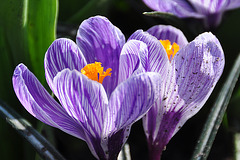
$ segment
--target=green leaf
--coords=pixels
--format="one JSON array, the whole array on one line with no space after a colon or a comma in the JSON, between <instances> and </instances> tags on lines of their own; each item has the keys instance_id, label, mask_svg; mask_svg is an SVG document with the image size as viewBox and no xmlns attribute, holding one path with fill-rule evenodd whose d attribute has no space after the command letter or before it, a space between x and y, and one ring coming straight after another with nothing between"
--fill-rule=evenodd
<instances>
[{"instance_id":1,"label":"green leaf","mask_svg":"<svg viewBox=\"0 0 240 160\"><path fill-rule=\"evenodd\" d=\"M4 69L11 68L8 72L13 70L18 63L22 62L26 64L29 68L33 69L34 74L43 82L45 76L44 75L43 61L45 53L50 44L55 40L56 36L56 24L58 0L30 0L32 1L24 0L2 0L0 8L0 29L1 37L0 41L1 53L1 59L4 63L0 66L6 68Z\"/></svg>"},{"instance_id":2,"label":"green leaf","mask_svg":"<svg viewBox=\"0 0 240 160\"><path fill-rule=\"evenodd\" d=\"M17 108L14 109L19 110L19 103L12 88L12 77L14 69L19 63L24 63L39 79L43 84L45 80L43 65L43 61L45 52L56 36L56 28L57 8L58 0L1 0L0 9L0 61L1 59L0 68L0 99ZM6 159L10 160L17 159L33 159L34 154L33 150L29 149L29 145L22 139L16 136L12 132L10 133L9 127L0 119L0 135L1 139L0 148L6 148L2 154L1 152L1 159ZM27 150L27 154L23 153Z\"/></svg>"},{"instance_id":3,"label":"green leaf","mask_svg":"<svg viewBox=\"0 0 240 160\"><path fill-rule=\"evenodd\" d=\"M28 16L26 21L27 39L28 50L33 71L40 81L42 82L45 80L44 69L44 64L43 62L45 53L52 42L55 40L56 36L56 27L57 11L57 7L58 5L57 0L31 0L28 4Z\"/></svg>"},{"instance_id":4,"label":"green leaf","mask_svg":"<svg viewBox=\"0 0 240 160\"><path fill-rule=\"evenodd\" d=\"M183 23L182 19L179 18L173 14L164 12L152 11L154 12L145 12L142 14L149 16L160 18L171 24L173 24L177 26L182 26L184 25L184 21Z\"/></svg>"},{"instance_id":5,"label":"green leaf","mask_svg":"<svg viewBox=\"0 0 240 160\"><path fill-rule=\"evenodd\" d=\"M210 113L205 124L197 145L196 144L195 150L192 157L192 160L206 160L210 151L211 148L216 135L221 123L232 93L238 79L240 72L240 54L239 54L233 67L217 99L213 107L212 108Z\"/></svg>"}]
</instances>

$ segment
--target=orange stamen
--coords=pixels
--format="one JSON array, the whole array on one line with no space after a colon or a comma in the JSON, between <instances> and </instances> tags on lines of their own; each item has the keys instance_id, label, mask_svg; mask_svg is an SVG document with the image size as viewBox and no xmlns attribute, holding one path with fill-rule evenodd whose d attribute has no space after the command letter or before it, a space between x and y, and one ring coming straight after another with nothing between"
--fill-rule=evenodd
<instances>
[{"instance_id":1,"label":"orange stamen","mask_svg":"<svg viewBox=\"0 0 240 160\"><path fill-rule=\"evenodd\" d=\"M85 75L90 79L96 81L100 83L102 83L104 78L107 76L111 76L111 73L109 73L113 70L110 68L108 68L104 73L103 68L101 65L101 62L96 62L94 63L88 64L83 68L81 69L81 73Z\"/></svg>"},{"instance_id":2,"label":"orange stamen","mask_svg":"<svg viewBox=\"0 0 240 160\"><path fill-rule=\"evenodd\" d=\"M171 46L171 42L168 40L160 40L161 43L165 49L167 53L169 60L171 61L175 55L179 50L180 48L178 44L174 42Z\"/></svg>"}]
</instances>

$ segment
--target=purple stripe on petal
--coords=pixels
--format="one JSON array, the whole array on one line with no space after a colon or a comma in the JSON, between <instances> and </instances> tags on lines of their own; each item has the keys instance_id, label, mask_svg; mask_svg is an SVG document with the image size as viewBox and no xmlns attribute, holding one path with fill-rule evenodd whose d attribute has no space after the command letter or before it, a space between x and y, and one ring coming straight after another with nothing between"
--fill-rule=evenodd
<instances>
[{"instance_id":1,"label":"purple stripe on petal","mask_svg":"<svg viewBox=\"0 0 240 160\"><path fill-rule=\"evenodd\" d=\"M125 42L125 38L121 31L110 22L107 18L100 16L95 16L83 21L78 30L77 36L76 40L78 45L83 53L88 63L93 63L96 61L101 62L104 69L112 68L112 73L111 77L106 77L103 82L103 85L109 97L111 93L117 85L119 65L119 57L123 46Z\"/></svg>"},{"instance_id":2,"label":"purple stripe on petal","mask_svg":"<svg viewBox=\"0 0 240 160\"><path fill-rule=\"evenodd\" d=\"M151 110L148 113L146 117L144 117L143 121L145 132L145 134L147 130L150 133L145 135L147 135L148 145L149 150L151 159L156 159L156 157L160 157L163 150L173 136L174 134L175 129L177 126L181 117L181 113L177 112L159 112L157 118L159 118L156 122L152 120L149 113ZM150 126L148 126L152 124L156 123L156 126L158 128L152 131ZM156 116L156 112L152 112L153 114L152 116ZM159 124L159 119L161 120ZM164 107L159 107L162 108Z\"/></svg>"},{"instance_id":3,"label":"purple stripe on petal","mask_svg":"<svg viewBox=\"0 0 240 160\"><path fill-rule=\"evenodd\" d=\"M185 46L188 42L186 38L182 32L182 31L174 27L166 25L156 25L147 30L147 32L154 36L159 40L168 40L173 44L174 42L178 44L180 47L181 48Z\"/></svg>"},{"instance_id":4,"label":"purple stripe on petal","mask_svg":"<svg viewBox=\"0 0 240 160\"><path fill-rule=\"evenodd\" d=\"M164 48L161 44L159 40L155 39L157 38L153 36L146 32L144 32L140 30L139 30L135 32L130 36L129 40L134 39L142 41L147 44L148 48L148 59L146 64L143 65L146 67L144 67L146 71L154 72L158 72L163 77L165 77L166 73L168 69L170 64L168 59L167 54Z\"/></svg>"},{"instance_id":5,"label":"purple stripe on petal","mask_svg":"<svg viewBox=\"0 0 240 160\"><path fill-rule=\"evenodd\" d=\"M121 53L120 58L119 73L118 84L129 78L135 71L139 73L144 71L144 69L143 69L146 65L147 62L148 52L146 44L140 41L134 40L129 40L124 46ZM140 57L141 55L141 59ZM137 70L139 71L136 71Z\"/></svg>"},{"instance_id":6,"label":"purple stripe on petal","mask_svg":"<svg viewBox=\"0 0 240 160\"><path fill-rule=\"evenodd\" d=\"M86 76L75 70L70 71L68 68L57 74L53 80L54 88L56 95L64 108L70 116L78 120L78 123L82 125L87 133L96 139L100 137L103 129L104 118L106 113L108 101L105 91L102 85L95 81L90 80Z\"/></svg>"},{"instance_id":7,"label":"purple stripe on petal","mask_svg":"<svg viewBox=\"0 0 240 160\"><path fill-rule=\"evenodd\" d=\"M80 71L83 67L87 64L86 61L78 47L72 40L64 38L62 38L54 41L47 51L46 53L44 63L45 61L45 72L47 81L51 89L53 88L52 85L53 78L57 75L57 73L66 68L68 68L71 70L75 69Z\"/></svg>"},{"instance_id":8,"label":"purple stripe on petal","mask_svg":"<svg viewBox=\"0 0 240 160\"><path fill-rule=\"evenodd\" d=\"M130 125L142 117L150 108L159 97L159 94L161 86L161 78L158 73L148 72L149 73L144 73L131 77L125 81L120 84L114 91L110 98L109 103L109 110L108 114L104 128L105 135L106 135L112 132L116 132L121 129L125 127Z\"/></svg>"},{"instance_id":9,"label":"purple stripe on petal","mask_svg":"<svg viewBox=\"0 0 240 160\"><path fill-rule=\"evenodd\" d=\"M151 139L155 140L157 137L158 133L162 118L162 114L164 113L165 109L164 107L160 107L162 102L162 99L160 95L159 100L157 100L148 112L143 118L143 125L147 139L149 139L150 135L152 137Z\"/></svg>"},{"instance_id":10,"label":"purple stripe on petal","mask_svg":"<svg viewBox=\"0 0 240 160\"><path fill-rule=\"evenodd\" d=\"M108 138L109 158L110 160L113 159L117 159L118 155L121 150L123 146L126 142L130 133L131 126L128 126L123 128L117 132L113 134Z\"/></svg>"},{"instance_id":11,"label":"purple stripe on petal","mask_svg":"<svg viewBox=\"0 0 240 160\"><path fill-rule=\"evenodd\" d=\"M21 64L16 67L16 68L14 72L13 79L12 77L14 90L18 98L27 111L35 117L41 121L47 124L60 129L65 132L69 134L84 140L85 138L84 132L82 128L75 121L75 119L71 118L67 113L51 96L44 88L34 75L29 71L25 65Z\"/></svg>"}]
</instances>

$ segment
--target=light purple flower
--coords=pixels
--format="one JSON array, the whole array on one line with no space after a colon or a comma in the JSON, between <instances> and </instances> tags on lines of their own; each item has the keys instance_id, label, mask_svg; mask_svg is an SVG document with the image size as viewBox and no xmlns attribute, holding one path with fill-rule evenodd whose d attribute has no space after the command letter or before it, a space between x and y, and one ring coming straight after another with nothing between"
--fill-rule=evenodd
<instances>
[{"instance_id":1,"label":"light purple flower","mask_svg":"<svg viewBox=\"0 0 240 160\"><path fill-rule=\"evenodd\" d=\"M180 18L192 18L203 19L205 24L205 27L208 29L212 27L216 27L220 24L223 14L225 11L234 9L240 7L240 0L143 0L143 1L147 6L156 11L163 12L165 12L173 14Z\"/></svg>"},{"instance_id":2,"label":"light purple flower","mask_svg":"<svg viewBox=\"0 0 240 160\"><path fill-rule=\"evenodd\" d=\"M222 73L225 61L222 48L217 38L211 33L204 33L195 38L192 42L188 43L182 32L174 27L169 26L159 25L151 28L146 32L139 30L134 33L129 39L135 39L140 40L146 43L149 51L147 55L140 55L139 61L140 61L144 69L140 69L144 72L158 72L161 76L162 79L160 97L159 99L143 118L143 124L148 143L149 153L150 160L160 159L163 150L170 140L189 118L196 114L203 106L209 97ZM164 49L159 40L169 40L180 45L180 49L170 62Z\"/></svg>"},{"instance_id":3,"label":"light purple flower","mask_svg":"<svg viewBox=\"0 0 240 160\"><path fill-rule=\"evenodd\" d=\"M126 141L130 132L131 125L142 117L146 113L159 97L160 83L161 79L158 73L142 73L131 76L135 66L132 62L127 60L126 55L133 55L148 51L145 43L136 40L132 40L125 43L125 39L120 30L109 22L107 18L98 16L83 21L79 28L77 35L77 44L71 40L62 38L54 41L47 51L45 57L45 69L46 79L53 93L59 100L60 104L50 95L33 74L28 69L25 65L21 64L16 67L13 77L13 87L18 98L27 111L42 122L57 128L69 134L86 141L91 151L96 158L101 159L116 159L123 145ZM103 84L92 80L81 73L81 69L89 63L94 63L94 61L101 62L104 69L112 68L112 75L107 77L103 80ZM128 66L128 69L124 70L124 66Z\"/></svg>"}]
</instances>

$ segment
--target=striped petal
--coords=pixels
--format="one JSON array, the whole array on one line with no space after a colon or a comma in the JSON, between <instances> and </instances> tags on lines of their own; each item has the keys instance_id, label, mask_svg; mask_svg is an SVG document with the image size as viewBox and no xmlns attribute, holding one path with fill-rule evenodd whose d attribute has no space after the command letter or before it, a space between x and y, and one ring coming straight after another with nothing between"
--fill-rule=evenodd
<instances>
[{"instance_id":1,"label":"striped petal","mask_svg":"<svg viewBox=\"0 0 240 160\"><path fill-rule=\"evenodd\" d=\"M240 7L240 3L239 0L200 0L202 1L196 0L189 0L189 1L192 5L199 13L208 14L212 14L220 12L224 12L226 10L230 9L234 9Z\"/></svg>"},{"instance_id":2,"label":"striped petal","mask_svg":"<svg viewBox=\"0 0 240 160\"><path fill-rule=\"evenodd\" d=\"M175 79L177 85L167 84L167 88L173 91L176 89L176 92L169 93L165 96L170 97L165 103L172 104L171 111L177 112L181 112L182 116L178 126L182 126L185 122L188 119L197 113L205 103L209 97L213 90L223 71L224 66L225 62L224 54L219 42L213 34L209 33L203 33L197 37L197 38L184 48L177 54L175 59L173 60L171 73L175 72L175 74L169 74L169 76ZM179 95L179 99L175 98L176 93ZM175 101L176 105L172 105Z\"/></svg>"},{"instance_id":3,"label":"striped petal","mask_svg":"<svg viewBox=\"0 0 240 160\"><path fill-rule=\"evenodd\" d=\"M132 124L144 116L154 103L154 102L158 100L158 94L160 90L160 83L161 81L159 73L147 72L149 73L142 73L131 77L122 83L115 89L110 98L109 103L108 113L105 118L104 128L104 132L102 136L103 143L107 144L107 148L104 149L105 153L109 153L108 156L109 159L116 159L122 147L128 138Z\"/></svg>"},{"instance_id":4,"label":"striped petal","mask_svg":"<svg viewBox=\"0 0 240 160\"><path fill-rule=\"evenodd\" d=\"M107 108L108 100L104 89L101 83L88 79L86 76L75 70L65 69L57 74L53 80L54 88L54 92L56 96L68 114L75 119L77 119L77 122L82 125L86 132L90 135L95 138L99 138L102 132L104 119Z\"/></svg>"},{"instance_id":5,"label":"striped petal","mask_svg":"<svg viewBox=\"0 0 240 160\"><path fill-rule=\"evenodd\" d=\"M132 124L141 118L150 108L159 97L159 93L161 88L161 76L157 73L150 72L146 73L142 73L131 77L125 81L120 84L115 90L111 96L109 102L109 110L105 126L104 127L105 136L110 133L115 133L120 130Z\"/></svg>"},{"instance_id":6,"label":"striped petal","mask_svg":"<svg viewBox=\"0 0 240 160\"><path fill-rule=\"evenodd\" d=\"M119 65L119 57L123 46L125 42L125 38L121 31L110 22L107 18L100 16L95 16L83 21L78 30L76 39L77 43L84 55L88 63L93 63L96 61L101 62L103 67L106 69L108 68L112 68L112 73L111 77L106 77L103 82L103 85L109 97L111 93L117 85Z\"/></svg>"},{"instance_id":7,"label":"striped petal","mask_svg":"<svg viewBox=\"0 0 240 160\"><path fill-rule=\"evenodd\" d=\"M72 40L64 38L61 38L54 41L49 48L46 53L44 62L45 64L45 71L46 79L51 89L53 89L52 84L53 79L57 74L59 72L66 68L68 68L71 70L75 69L80 71L87 63L82 53L79 49L77 45Z\"/></svg>"},{"instance_id":8,"label":"striped petal","mask_svg":"<svg viewBox=\"0 0 240 160\"><path fill-rule=\"evenodd\" d=\"M159 40L155 37L146 32L143 32L142 30L138 30L132 34L129 39L129 40L134 39L142 41L147 45L148 49L148 55L147 60L142 60L142 65L145 69L147 71L152 72L156 72L160 73L161 76L165 77L166 74L170 64L168 59L167 54L164 48L161 44ZM140 56L143 57L145 56Z\"/></svg>"},{"instance_id":9,"label":"striped petal","mask_svg":"<svg viewBox=\"0 0 240 160\"><path fill-rule=\"evenodd\" d=\"M172 43L177 43L180 47L181 48L185 46L188 42L186 38L182 32L182 31L172 26L168 25L156 25L147 30L147 32L154 36L159 40L168 40Z\"/></svg>"},{"instance_id":10,"label":"striped petal","mask_svg":"<svg viewBox=\"0 0 240 160\"><path fill-rule=\"evenodd\" d=\"M44 123L60 129L61 130L69 134L79 138L81 139L85 139L85 137L83 129L75 122L76 120L68 115L66 111L58 104L44 88L34 75L29 71L25 65L21 64L16 67L16 68L14 72L13 78L12 78L14 90L18 98L27 111L32 115Z\"/></svg>"},{"instance_id":11,"label":"striped petal","mask_svg":"<svg viewBox=\"0 0 240 160\"><path fill-rule=\"evenodd\" d=\"M143 66L142 68L142 64L145 66L148 55L148 52L146 44L140 41L134 40L130 40L125 44L123 48L120 56L119 73L118 84L129 78L133 73L138 72L136 73L143 72L144 70ZM141 55L141 59L140 57Z\"/></svg>"},{"instance_id":12,"label":"striped petal","mask_svg":"<svg viewBox=\"0 0 240 160\"><path fill-rule=\"evenodd\" d=\"M154 150L155 147L159 148L160 154L169 141L189 118L195 115L203 106L209 97L222 73L224 65L224 54L219 42L215 36L210 33L205 33L200 35L193 41L178 52L171 63L171 67L164 83L163 91L160 96L161 98L160 102L156 103L148 113L146 117L143 120L144 127L150 146L150 150Z\"/></svg>"},{"instance_id":13,"label":"striped petal","mask_svg":"<svg viewBox=\"0 0 240 160\"><path fill-rule=\"evenodd\" d=\"M225 11L233 9L238 8L240 7L240 3L239 0L200 0L202 1L196 0L189 0L189 1L196 10L199 13L205 16L204 21L205 28L210 29L214 27L216 27L221 23L222 17Z\"/></svg>"}]
</instances>

